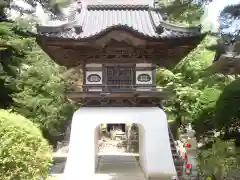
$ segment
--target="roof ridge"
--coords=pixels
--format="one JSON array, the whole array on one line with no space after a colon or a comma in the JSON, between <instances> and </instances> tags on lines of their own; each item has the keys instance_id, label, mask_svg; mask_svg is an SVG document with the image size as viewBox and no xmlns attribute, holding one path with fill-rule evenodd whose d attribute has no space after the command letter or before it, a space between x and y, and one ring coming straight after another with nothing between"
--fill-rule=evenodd
<instances>
[{"instance_id":1,"label":"roof ridge","mask_svg":"<svg viewBox=\"0 0 240 180\"><path fill-rule=\"evenodd\" d=\"M137 5L131 4L100 4L98 5L87 5L87 10L149 10L150 8L150 6L148 5L143 5L135 4Z\"/></svg>"}]
</instances>

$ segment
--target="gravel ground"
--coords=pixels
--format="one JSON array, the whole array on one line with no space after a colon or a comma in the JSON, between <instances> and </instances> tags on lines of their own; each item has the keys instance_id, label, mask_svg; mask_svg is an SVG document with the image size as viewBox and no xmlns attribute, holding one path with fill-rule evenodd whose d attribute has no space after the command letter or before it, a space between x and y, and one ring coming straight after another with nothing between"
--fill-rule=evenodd
<instances>
[{"instance_id":1,"label":"gravel ground","mask_svg":"<svg viewBox=\"0 0 240 180\"><path fill-rule=\"evenodd\" d=\"M121 146L121 141L117 140L112 140L108 138L102 138L102 139L98 141L98 152L100 153L115 152L122 152L122 153L126 152L126 147Z\"/></svg>"}]
</instances>

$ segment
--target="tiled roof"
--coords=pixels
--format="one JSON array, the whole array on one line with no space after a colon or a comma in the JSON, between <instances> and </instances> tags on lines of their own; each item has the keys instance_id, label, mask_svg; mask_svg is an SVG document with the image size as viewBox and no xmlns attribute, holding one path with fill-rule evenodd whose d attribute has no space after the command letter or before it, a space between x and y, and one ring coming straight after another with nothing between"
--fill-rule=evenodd
<instances>
[{"instance_id":1,"label":"tiled roof","mask_svg":"<svg viewBox=\"0 0 240 180\"><path fill-rule=\"evenodd\" d=\"M60 26L55 27L49 26L38 26L38 31L40 35L73 39L84 39L95 38L104 34L105 33L115 29L116 30L123 29L130 32L134 33L139 36L146 38L160 39L161 38L177 38L193 36L197 36L201 35L199 27L195 28L186 28L180 27L164 22L161 11L160 9L156 9L147 5L88 5L86 9L82 9L80 13L71 13L75 16L67 19L72 19L73 20Z\"/></svg>"},{"instance_id":2,"label":"tiled roof","mask_svg":"<svg viewBox=\"0 0 240 180\"><path fill-rule=\"evenodd\" d=\"M93 5L100 5L113 4L117 5L118 4L130 4L134 5L139 4L152 5L154 4L154 0L84 0L85 3Z\"/></svg>"}]
</instances>

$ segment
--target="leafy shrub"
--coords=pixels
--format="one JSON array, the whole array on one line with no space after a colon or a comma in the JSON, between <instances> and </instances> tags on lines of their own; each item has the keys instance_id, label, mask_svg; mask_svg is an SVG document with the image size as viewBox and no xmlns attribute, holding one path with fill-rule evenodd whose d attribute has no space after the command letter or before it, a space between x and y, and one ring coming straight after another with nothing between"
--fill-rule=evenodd
<instances>
[{"instance_id":1,"label":"leafy shrub","mask_svg":"<svg viewBox=\"0 0 240 180\"><path fill-rule=\"evenodd\" d=\"M211 177L214 179L220 180L227 179L227 177L232 176L234 175L232 171L237 169L238 168L239 160L238 150L234 147L234 145L233 141L222 141L219 139L215 139L215 142L210 149L200 150L199 154L198 155L198 163L200 172L206 177ZM234 178L232 179L236 179L238 178ZM239 169L238 172L239 174Z\"/></svg>"},{"instance_id":2,"label":"leafy shrub","mask_svg":"<svg viewBox=\"0 0 240 180\"><path fill-rule=\"evenodd\" d=\"M239 109L240 105L240 78L237 78L236 80L231 83L228 86L227 85L217 101L216 106L214 122L216 126L218 129L225 128L227 129L228 128L232 126L235 127L233 126L237 127L240 122L239 117L240 117L240 113Z\"/></svg>"},{"instance_id":3,"label":"leafy shrub","mask_svg":"<svg viewBox=\"0 0 240 180\"><path fill-rule=\"evenodd\" d=\"M42 136L41 132L38 127L24 117L15 113L11 113L5 110L0 110L0 180L40 180L41 178L46 179L51 161L51 149L46 140Z\"/></svg>"}]
</instances>

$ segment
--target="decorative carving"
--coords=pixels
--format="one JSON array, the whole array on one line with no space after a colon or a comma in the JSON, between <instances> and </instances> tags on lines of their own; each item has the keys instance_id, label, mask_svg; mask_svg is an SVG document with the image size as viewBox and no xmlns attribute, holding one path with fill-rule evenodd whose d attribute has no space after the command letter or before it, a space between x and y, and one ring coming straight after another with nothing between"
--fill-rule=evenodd
<instances>
[{"instance_id":1,"label":"decorative carving","mask_svg":"<svg viewBox=\"0 0 240 180\"><path fill-rule=\"evenodd\" d=\"M161 103L162 102L158 99L152 100L141 100L134 98L127 98L129 99L123 98L110 98L112 99L106 98L100 98L98 99L87 99L79 101L79 104L80 102L82 106L88 106L99 107L106 106L104 107L110 106L110 107L114 106L119 107L123 107L144 106L151 106L149 107L155 106L153 107L160 105Z\"/></svg>"},{"instance_id":2,"label":"decorative carving","mask_svg":"<svg viewBox=\"0 0 240 180\"><path fill-rule=\"evenodd\" d=\"M146 74L140 74L139 76L138 74L137 80L141 82L149 82L151 79L150 75Z\"/></svg>"},{"instance_id":3,"label":"decorative carving","mask_svg":"<svg viewBox=\"0 0 240 180\"><path fill-rule=\"evenodd\" d=\"M82 32L82 26L74 26L75 32L77 34L83 33Z\"/></svg>"},{"instance_id":4,"label":"decorative carving","mask_svg":"<svg viewBox=\"0 0 240 180\"><path fill-rule=\"evenodd\" d=\"M82 49L78 51L76 48L76 50L72 49L64 49L64 58L72 58L72 56L75 60L77 56L78 58L78 59L90 61L101 61L104 59L149 59L151 58L153 53L153 49L145 49L125 48L116 48L106 47L108 48L100 49L93 49L85 50L83 51Z\"/></svg>"},{"instance_id":5,"label":"decorative carving","mask_svg":"<svg viewBox=\"0 0 240 180\"><path fill-rule=\"evenodd\" d=\"M171 67L177 63L181 59L194 47L190 46L184 46L180 43L171 44L170 41L168 45L160 44L156 44L138 47L130 45L126 43L113 41L109 46L109 44L103 48L99 46L89 44L81 45L74 44L73 41L71 45L67 42L62 42L57 44L52 41L52 44L46 45L42 44L48 49L48 54L60 64L68 67L72 67L80 64L91 63L102 63L103 61L107 63L115 61L116 62L120 62L149 63L153 63L153 62L157 65L165 67Z\"/></svg>"},{"instance_id":6,"label":"decorative carving","mask_svg":"<svg viewBox=\"0 0 240 180\"><path fill-rule=\"evenodd\" d=\"M89 82L98 82L102 79L101 78L98 74L92 74L88 76L87 79Z\"/></svg>"},{"instance_id":7,"label":"decorative carving","mask_svg":"<svg viewBox=\"0 0 240 180\"><path fill-rule=\"evenodd\" d=\"M80 13L82 9L82 4L81 0L76 0L77 4L77 9L78 13Z\"/></svg>"}]
</instances>

